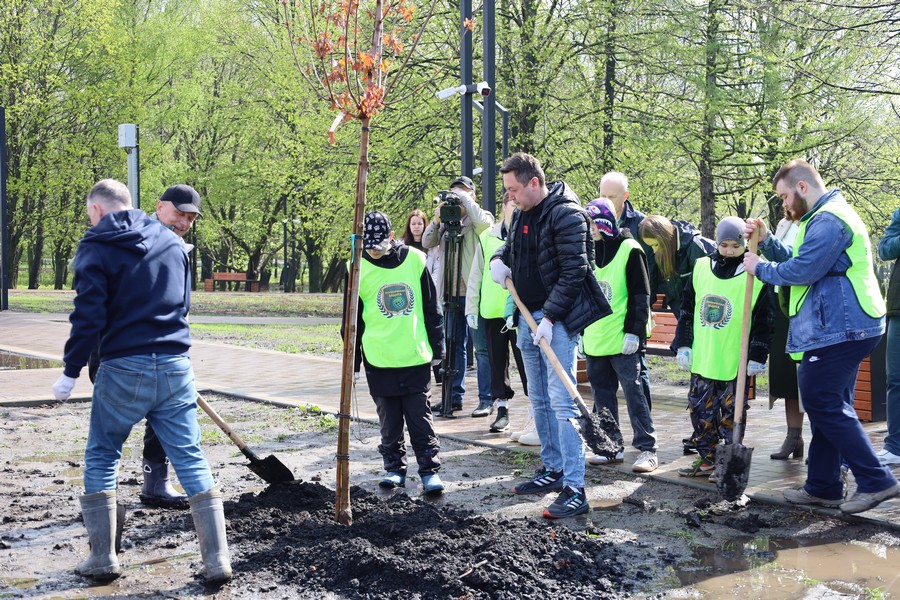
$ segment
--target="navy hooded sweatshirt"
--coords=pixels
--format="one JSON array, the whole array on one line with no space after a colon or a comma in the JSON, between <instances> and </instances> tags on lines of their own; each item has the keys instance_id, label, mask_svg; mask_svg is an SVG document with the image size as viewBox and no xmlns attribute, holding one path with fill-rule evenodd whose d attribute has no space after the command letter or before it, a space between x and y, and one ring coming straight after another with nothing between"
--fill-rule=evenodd
<instances>
[{"instance_id":1,"label":"navy hooded sweatshirt","mask_svg":"<svg viewBox=\"0 0 900 600\"><path fill-rule=\"evenodd\" d=\"M100 360L152 353L176 355L187 355L191 342L187 319L190 297L188 257L182 240L174 233L148 217L142 210L133 209L107 213L80 241L74 264L74 286L77 293L71 318L71 333L65 347L65 375L77 378L93 350L99 346Z\"/></svg>"}]
</instances>

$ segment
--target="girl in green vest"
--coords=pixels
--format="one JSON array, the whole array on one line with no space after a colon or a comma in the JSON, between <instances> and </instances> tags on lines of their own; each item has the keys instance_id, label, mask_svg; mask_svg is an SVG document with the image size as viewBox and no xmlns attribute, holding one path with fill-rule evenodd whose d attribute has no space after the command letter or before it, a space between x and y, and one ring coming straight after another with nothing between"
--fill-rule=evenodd
<instances>
[{"instance_id":1,"label":"girl in green vest","mask_svg":"<svg viewBox=\"0 0 900 600\"><path fill-rule=\"evenodd\" d=\"M674 342L678 349L677 360L680 367L691 372L688 400L693 429L692 440L699 454L693 464L679 471L680 475L688 477L709 477L715 468L715 448L722 439L731 444L733 435L734 397L737 382L743 303L747 276L743 264L745 222L737 217L727 217L718 224L715 255L696 260L693 273L685 285L681 316L678 322ZM755 279L751 320L747 375L754 376L765 372L774 317L773 306L766 286ZM739 432L738 441L744 436Z\"/></svg>"},{"instance_id":2,"label":"girl in green vest","mask_svg":"<svg viewBox=\"0 0 900 600\"><path fill-rule=\"evenodd\" d=\"M650 307L649 297L650 289L647 262L642 248L632 237L628 229L618 229L614 205L608 198L592 200L585 208L591 218L594 237L596 264L594 271L598 281L614 313L593 323L585 329L582 339L586 357L587 375L592 387L595 412L606 406L618 423L618 400L616 396L619 385L622 387L634 435L632 445L641 451L633 465L634 472L653 472L658 466L657 441L648 400L644 393L641 378L641 356L644 350ZM589 457L588 462L592 464L603 464L622 461L624 457L622 453L611 459L599 456Z\"/></svg>"}]
</instances>

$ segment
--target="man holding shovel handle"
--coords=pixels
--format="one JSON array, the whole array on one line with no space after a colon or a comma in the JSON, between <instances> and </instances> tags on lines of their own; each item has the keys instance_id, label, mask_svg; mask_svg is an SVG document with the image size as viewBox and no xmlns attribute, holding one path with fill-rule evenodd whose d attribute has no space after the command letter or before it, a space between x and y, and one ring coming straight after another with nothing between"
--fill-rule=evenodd
<instances>
[{"instance_id":1,"label":"man holding shovel handle","mask_svg":"<svg viewBox=\"0 0 900 600\"><path fill-rule=\"evenodd\" d=\"M769 232L760 219L747 220L746 233L748 237L758 228L761 253L773 262L761 262L758 254L746 253L744 260L746 270L764 282L781 286L789 292L789 330L786 349L799 362L798 381L813 433L809 449L808 474L804 487L783 492L786 500L794 504L838 507L845 513L863 512L900 493L900 486L888 468L881 465L869 439L854 413L853 396L858 369L863 359L877 346L885 329L885 306L874 271L869 235L863 222L838 189L828 190L816 169L804 160L792 160L781 168L773 178L773 188L787 209L799 219L799 231L793 247L785 246ZM845 502L841 471L842 459L848 464L857 484L857 492Z\"/></svg>"},{"instance_id":2,"label":"man holding shovel handle","mask_svg":"<svg viewBox=\"0 0 900 600\"><path fill-rule=\"evenodd\" d=\"M539 161L529 154L516 153L506 159L501 168L504 186L518 209L512 219L506 241L490 259L491 278L505 289L507 276L512 280L524 305L533 315L538 327L532 336L519 335L518 342L529 383L529 397L533 405L537 432L540 439L543 466L534 478L512 488L515 494L543 494L556 490L560 495L543 513L544 517L554 519L588 513L589 507L584 488L585 454L584 445L573 420L581 415L576 403L540 346L541 340L548 342L570 379L574 380L575 355L578 333L593 322L612 312L593 273L593 247L588 218L577 197L564 182L547 182ZM516 310L520 332L529 330L524 317Z\"/></svg>"}]
</instances>

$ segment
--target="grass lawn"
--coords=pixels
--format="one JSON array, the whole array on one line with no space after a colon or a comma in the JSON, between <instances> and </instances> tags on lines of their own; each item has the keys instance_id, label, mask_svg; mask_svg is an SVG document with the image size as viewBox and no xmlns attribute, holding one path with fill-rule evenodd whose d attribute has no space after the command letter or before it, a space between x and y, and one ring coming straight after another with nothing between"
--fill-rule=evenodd
<instances>
[{"instance_id":1,"label":"grass lawn","mask_svg":"<svg viewBox=\"0 0 900 600\"><path fill-rule=\"evenodd\" d=\"M287 294L279 292L248 293L244 292L206 292L198 291L191 294L191 314L207 316L223 315L232 316L253 316L340 317L342 310L342 294ZM68 313L72 311L75 292L70 290L26 290L17 289L9 291L9 305L11 310L21 312L54 313Z\"/></svg>"},{"instance_id":2,"label":"grass lawn","mask_svg":"<svg viewBox=\"0 0 900 600\"><path fill-rule=\"evenodd\" d=\"M335 358L341 358L343 343L339 333L340 324L294 325L247 325L225 324L207 324L193 323L191 327L192 339L240 346L273 350L295 354L302 353Z\"/></svg>"}]
</instances>

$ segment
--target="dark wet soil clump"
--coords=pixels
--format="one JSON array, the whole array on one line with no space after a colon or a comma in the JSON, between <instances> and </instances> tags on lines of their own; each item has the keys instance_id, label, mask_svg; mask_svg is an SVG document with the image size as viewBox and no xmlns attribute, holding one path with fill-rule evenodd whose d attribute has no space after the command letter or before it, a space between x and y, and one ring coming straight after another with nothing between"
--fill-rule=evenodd
<instances>
[{"instance_id":1,"label":"dark wet soil clump","mask_svg":"<svg viewBox=\"0 0 900 600\"><path fill-rule=\"evenodd\" d=\"M617 550L591 527L581 533L538 519L491 519L447 507L439 507L401 492L383 498L356 486L351 489L354 523L348 527L334 522L334 491L314 483L296 482L271 486L258 494L243 494L237 502L225 503L231 544L242 549L241 558L233 562L237 579L242 571L270 575L272 585L292 588L305 597L321 597L327 591L349 598L383 599L414 598L617 598L627 596L631 585L616 560Z\"/></svg>"}]
</instances>

